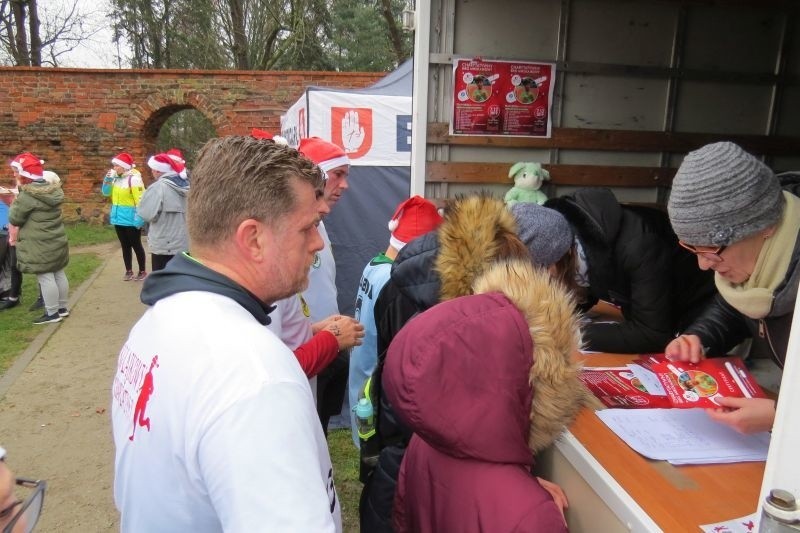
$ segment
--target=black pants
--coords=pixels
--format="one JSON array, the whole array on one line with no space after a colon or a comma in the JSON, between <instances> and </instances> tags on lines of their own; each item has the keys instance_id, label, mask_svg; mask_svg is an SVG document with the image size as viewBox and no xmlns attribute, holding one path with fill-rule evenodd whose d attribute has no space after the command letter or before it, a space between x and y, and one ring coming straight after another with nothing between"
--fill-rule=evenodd
<instances>
[{"instance_id":1,"label":"black pants","mask_svg":"<svg viewBox=\"0 0 800 533\"><path fill-rule=\"evenodd\" d=\"M132 252L136 254L139 271L146 271L146 255L141 240L141 233L140 229L133 226L125 226L115 225L115 230L122 248L123 260L126 271L132 271Z\"/></svg>"},{"instance_id":2,"label":"black pants","mask_svg":"<svg viewBox=\"0 0 800 533\"><path fill-rule=\"evenodd\" d=\"M347 388L349 369L349 360L350 354L349 350L342 350L332 362L317 376L317 408L324 433L328 435L328 425L331 417L337 415L341 412L344 398Z\"/></svg>"},{"instance_id":3,"label":"black pants","mask_svg":"<svg viewBox=\"0 0 800 533\"><path fill-rule=\"evenodd\" d=\"M167 263L175 256L173 255L169 255L151 254L152 273L157 271L161 270L166 267Z\"/></svg>"},{"instance_id":4,"label":"black pants","mask_svg":"<svg viewBox=\"0 0 800 533\"><path fill-rule=\"evenodd\" d=\"M22 275L17 266L16 247L8 245L8 236L7 235L0 235L0 268L7 264L8 265L10 281L10 289L2 296L16 299L21 295L22 280Z\"/></svg>"}]
</instances>

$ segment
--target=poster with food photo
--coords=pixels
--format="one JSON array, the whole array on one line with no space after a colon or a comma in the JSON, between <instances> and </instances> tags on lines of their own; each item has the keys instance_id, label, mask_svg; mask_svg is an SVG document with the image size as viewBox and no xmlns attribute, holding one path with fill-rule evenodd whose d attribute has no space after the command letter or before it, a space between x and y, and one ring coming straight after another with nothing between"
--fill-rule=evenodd
<instances>
[{"instance_id":1,"label":"poster with food photo","mask_svg":"<svg viewBox=\"0 0 800 533\"><path fill-rule=\"evenodd\" d=\"M450 132L456 135L493 135L551 137L551 108L554 85L555 64L547 63L470 59L459 59L454 62L454 84L453 109Z\"/></svg>"}]
</instances>

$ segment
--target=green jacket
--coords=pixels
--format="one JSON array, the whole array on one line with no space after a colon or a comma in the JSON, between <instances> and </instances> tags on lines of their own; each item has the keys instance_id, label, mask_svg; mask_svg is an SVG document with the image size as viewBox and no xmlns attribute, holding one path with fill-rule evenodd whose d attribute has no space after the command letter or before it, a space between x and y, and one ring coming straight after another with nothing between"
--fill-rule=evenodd
<instances>
[{"instance_id":1,"label":"green jacket","mask_svg":"<svg viewBox=\"0 0 800 533\"><path fill-rule=\"evenodd\" d=\"M18 239L16 244L18 265L21 272L39 274L59 271L65 267L69 260L69 248L61 213L61 205L64 199L64 195L60 185L53 185L42 182L35 182L21 186L19 195L12 204L9 213L9 223L19 227Z\"/></svg>"}]
</instances>

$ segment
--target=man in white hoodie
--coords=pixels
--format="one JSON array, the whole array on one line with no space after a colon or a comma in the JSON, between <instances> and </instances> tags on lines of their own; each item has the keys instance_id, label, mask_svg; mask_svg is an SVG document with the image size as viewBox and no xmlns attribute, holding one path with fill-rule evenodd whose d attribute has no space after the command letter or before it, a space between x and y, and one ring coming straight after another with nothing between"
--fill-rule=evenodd
<instances>
[{"instance_id":1,"label":"man in white hoodie","mask_svg":"<svg viewBox=\"0 0 800 533\"><path fill-rule=\"evenodd\" d=\"M295 356L268 327L274 302L304 290L313 258L324 245L316 227L328 209L322 198L323 179L312 164L292 149L249 137L224 137L210 140L201 150L192 177L188 206L191 253L179 253L164 269L151 274L144 282L141 300L150 307L137 322L121 350L112 387L111 414L116 451L114 493L123 532L191 532L254 531L341 532L341 515L328 451L308 382Z\"/></svg>"}]
</instances>

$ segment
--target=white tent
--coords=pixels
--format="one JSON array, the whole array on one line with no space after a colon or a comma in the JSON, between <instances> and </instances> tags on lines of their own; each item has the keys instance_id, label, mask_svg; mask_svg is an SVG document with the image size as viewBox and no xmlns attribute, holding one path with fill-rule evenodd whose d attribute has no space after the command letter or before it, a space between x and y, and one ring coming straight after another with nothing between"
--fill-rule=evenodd
<instances>
[{"instance_id":1,"label":"white tent","mask_svg":"<svg viewBox=\"0 0 800 533\"><path fill-rule=\"evenodd\" d=\"M389 237L388 222L398 204L409 196L410 182L412 64L410 60L369 88L355 90L309 87L281 118L281 134L295 148L301 138L316 136L334 143L345 149L351 161L349 188L325 221L336 259L339 311L352 316L357 286L363 269L370 259L387 248Z\"/></svg>"}]
</instances>

